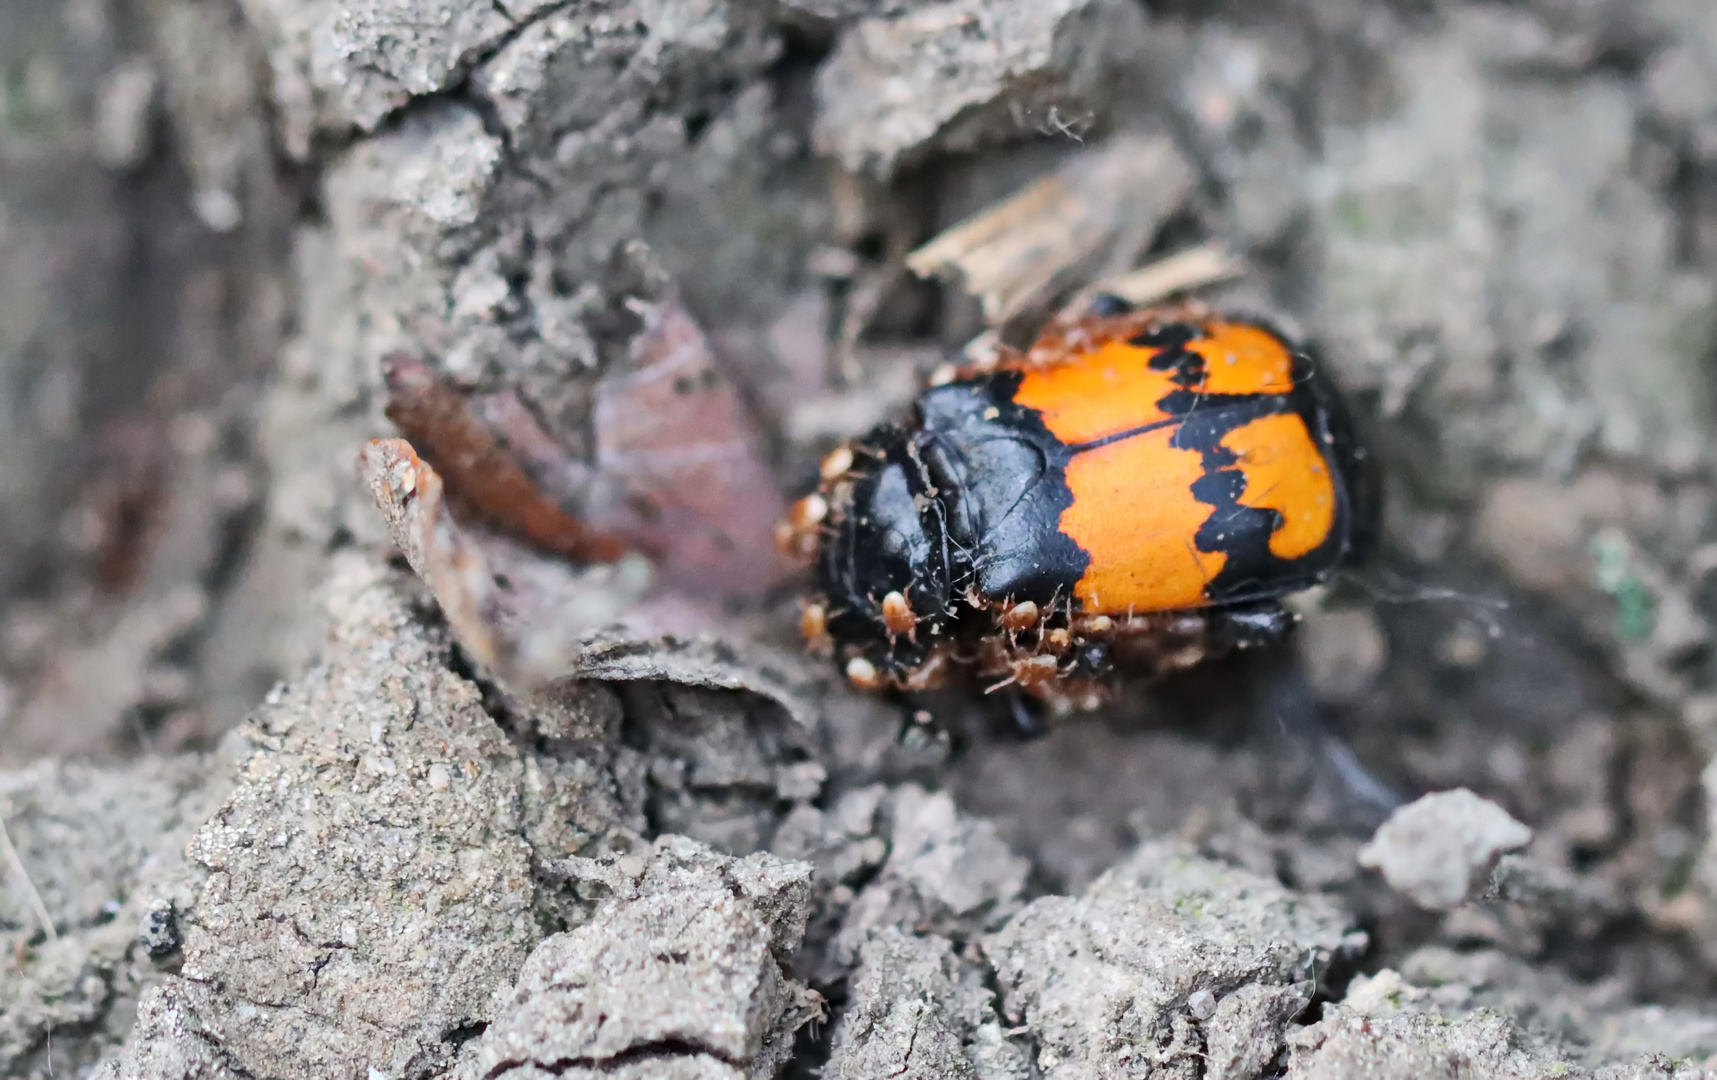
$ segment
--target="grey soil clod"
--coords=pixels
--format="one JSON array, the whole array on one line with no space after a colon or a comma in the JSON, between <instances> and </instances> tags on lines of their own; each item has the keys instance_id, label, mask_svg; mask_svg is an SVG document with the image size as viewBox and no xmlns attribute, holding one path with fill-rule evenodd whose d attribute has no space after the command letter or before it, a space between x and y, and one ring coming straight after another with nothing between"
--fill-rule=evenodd
<instances>
[{"instance_id":1,"label":"grey soil clod","mask_svg":"<svg viewBox=\"0 0 1717 1080\"><path fill-rule=\"evenodd\" d=\"M1502 855L1525 847L1532 839L1532 830L1509 815L1503 808L1464 789L1429 794L1395 811L1357 855L1360 865L1379 871L1391 887L1407 895L1420 906L1434 910L1447 910L1460 906L1482 889Z\"/></svg>"}]
</instances>

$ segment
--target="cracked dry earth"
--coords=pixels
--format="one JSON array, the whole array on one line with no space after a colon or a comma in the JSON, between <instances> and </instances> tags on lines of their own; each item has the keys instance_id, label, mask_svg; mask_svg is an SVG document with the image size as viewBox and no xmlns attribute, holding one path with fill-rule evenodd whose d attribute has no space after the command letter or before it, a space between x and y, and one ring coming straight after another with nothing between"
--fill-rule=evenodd
<instances>
[{"instance_id":1,"label":"cracked dry earth","mask_svg":"<svg viewBox=\"0 0 1717 1080\"><path fill-rule=\"evenodd\" d=\"M1679 1077L1717 1075L1717 866L1710 843L1717 740L1717 386L1717 23L1702 0L11 0L0 7L0 823L0 1075L36 1078L1024 1077ZM807 490L831 447L902 410L921 383L981 333L1015 341L1082 285L1188 252L1222 267L1201 299L1276 317L1314 341L1369 431L1389 490L1377 562L1300 599L1295 658L1330 722L1371 772L1417 800L1379 829L1303 746L1257 723L1267 673L1250 660L1198 670L1021 743L986 700L952 692L901 705L855 693L797 647L795 588L761 541L723 555L699 522L762 538L781 495ZM677 543L685 559L583 567L532 550L460 502L460 469L412 430L402 370L554 510ZM369 438L409 436L445 479L451 516L414 524L353 466ZM696 353L697 405L639 390L662 340ZM453 551L486 561L468 595L428 557ZM727 462L717 481L686 484L671 451ZM948 230L998 204L1013 214L999 237ZM662 516L634 521L641 490Z\"/></svg>"}]
</instances>

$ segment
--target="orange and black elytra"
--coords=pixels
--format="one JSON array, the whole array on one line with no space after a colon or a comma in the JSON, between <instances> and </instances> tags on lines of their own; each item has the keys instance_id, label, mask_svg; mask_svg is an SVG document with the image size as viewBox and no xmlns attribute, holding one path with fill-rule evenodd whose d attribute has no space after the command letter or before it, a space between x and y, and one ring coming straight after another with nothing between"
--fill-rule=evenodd
<instances>
[{"instance_id":1,"label":"orange and black elytra","mask_svg":"<svg viewBox=\"0 0 1717 1080\"><path fill-rule=\"evenodd\" d=\"M1214 653L1276 639L1293 623L1278 598L1326 579L1362 546L1374 508L1365 460L1341 399L1308 354L1264 322L1184 311L1130 311L1106 297L1082 318L1057 320L1026 352L923 391L906 422L882 426L830 455L815 495L817 515L797 514L781 535L787 547L815 561L816 583L806 622L854 682L867 688L926 690L965 670L994 688L1013 685L1063 712L1104 701L1115 671L1161 672L1188 666Z\"/></svg>"}]
</instances>

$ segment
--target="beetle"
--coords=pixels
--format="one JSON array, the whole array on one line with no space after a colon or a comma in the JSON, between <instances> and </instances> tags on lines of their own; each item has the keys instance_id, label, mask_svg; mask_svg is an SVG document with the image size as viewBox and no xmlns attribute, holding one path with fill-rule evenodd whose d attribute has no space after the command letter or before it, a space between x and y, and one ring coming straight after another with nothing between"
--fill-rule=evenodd
<instances>
[{"instance_id":1,"label":"beetle","mask_svg":"<svg viewBox=\"0 0 1717 1080\"><path fill-rule=\"evenodd\" d=\"M802 631L814 647L831 654L852 684L867 690L926 690L966 673L993 690L1015 686L1059 714L1096 707L1111 696L1118 673L1160 674L1191 666L1213 655L1279 640L1295 623L1281 598L1327 579L1367 545L1377 504L1365 454L1339 393L1308 352L1264 320L1184 308L1133 310L1114 297L1101 297L1086 313L1054 319L1031 346L964 369L920 393L905 421L884 424L826 456L816 490L796 502L779 534L783 547L815 564L815 592L802 609Z\"/></svg>"}]
</instances>

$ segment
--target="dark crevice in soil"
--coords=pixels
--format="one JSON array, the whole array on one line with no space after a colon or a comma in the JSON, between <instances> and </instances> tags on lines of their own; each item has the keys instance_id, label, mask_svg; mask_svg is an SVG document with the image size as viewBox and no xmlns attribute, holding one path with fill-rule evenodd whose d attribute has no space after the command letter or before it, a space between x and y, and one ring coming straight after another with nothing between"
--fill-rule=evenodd
<instances>
[{"instance_id":1,"label":"dark crevice in soil","mask_svg":"<svg viewBox=\"0 0 1717 1080\"><path fill-rule=\"evenodd\" d=\"M413 117L447 103L461 104L471 108L484 120L486 130L493 136L506 141L505 129L494 116L492 103L484 101L480 105L471 92L471 79L474 73L496 57L530 28L576 5L577 0L564 0L544 8L522 22L507 16L510 27L491 42L464 55L448 74L443 88L412 96L386 113L367 131L352 127L337 132L319 131L321 141L314 148L311 160L325 162L339 156L356 144L386 133L397 131ZM492 119L496 130L487 130Z\"/></svg>"},{"instance_id":2,"label":"dark crevice in soil","mask_svg":"<svg viewBox=\"0 0 1717 1080\"><path fill-rule=\"evenodd\" d=\"M823 1021L813 1020L803 1025L795 1032L793 1053L776 1080L819 1080L832 1052L833 1034L846 1005L846 988L844 982L828 990L818 988L824 996L828 1019Z\"/></svg>"},{"instance_id":3,"label":"dark crevice in soil","mask_svg":"<svg viewBox=\"0 0 1717 1080\"><path fill-rule=\"evenodd\" d=\"M485 1021L473 1021L448 1030L443 1034L442 1041L448 1044L456 1051L461 1047L479 1037L488 1029L489 1023Z\"/></svg>"},{"instance_id":4,"label":"dark crevice in soil","mask_svg":"<svg viewBox=\"0 0 1717 1080\"><path fill-rule=\"evenodd\" d=\"M732 1059L717 1049L676 1039L663 1039L638 1044L611 1056L601 1058L583 1057L559 1059L551 1062L513 1061L502 1062L485 1075L492 1080L497 1080L515 1069L533 1065L553 1075L561 1075L576 1069L591 1069L612 1070L634 1065L643 1065L655 1062L666 1062L681 1058L709 1057L742 1070L749 1063Z\"/></svg>"},{"instance_id":5,"label":"dark crevice in soil","mask_svg":"<svg viewBox=\"0 0 1717 1080\"><path fill-rule=\"evenodd\" d=\"M462 645L455 641L450 641L446 655L446 665L449 671L478 687L481 707L520 750L527 751L533 738L529 719L516 713L513 699L498 683L480 670Z\"/></svg>"}]
</instances>

